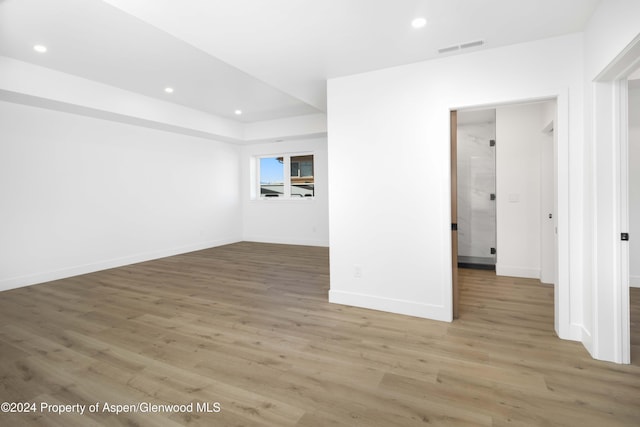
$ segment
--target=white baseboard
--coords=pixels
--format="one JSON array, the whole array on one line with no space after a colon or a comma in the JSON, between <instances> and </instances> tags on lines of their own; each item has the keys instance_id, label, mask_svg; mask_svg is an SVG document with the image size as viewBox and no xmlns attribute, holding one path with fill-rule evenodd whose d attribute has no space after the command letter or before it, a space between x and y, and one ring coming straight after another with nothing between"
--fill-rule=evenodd
<instances>
[{"instance_id":1,"label":"white baseboard","mask_svg":"<svg viewBox=\"0 0 640 427\"><path fill-rule=\"evenodd\" d=\"M571 323L569 329L569 336L563 339L580 342L584 341L585 337L588 337L590 339L591 335L584 327L582 324Z\"/></svg>"},{"instance_id":2,"label":"white baseboard","mask_svg":"<svg viewBox=\"0 0 640 427\"><path fill-rule=\"evenodd\" d=\"M0 280L0 291L38 284L70 277L123 266L190 252L224 245L238 242L241 240L229 238L212 241L204 242L168 249L138 254L107 260L99 261L83 265L66 267L51 271L39 272L33 274L9 278Z\"/></svg>"},{"instance_id":3,"label":"white baseboard","mask_svg":"<svg viewBox=\"0 0 640 427\"><path fill-rule=\"evenodd\" d=\"M450 322L452 321L452 314L451 309L447 310L442 306L417 303L410 301L393 299L363 294L341 291L329 290L329 302L339 304L364 308L429 319Z\"/></svg>"},{"instance_id":4,"label":"white baseboard","mask_svg":"<svg viewBox=\"0 0 640 427\"><path fill-rule=\"evenodd\" d=\"M527 268L508 266L504 266L496 263L496 274L500 276L505 276L526 278L539 279L540 277L540 270Z\"/></svg>"},{"instance_id":5,"label":"white baseboard","mask_svg":"<svg viewBox=\"0 0 640 427\"><path fill-rule=\"evenodd\" d=\"M588 330L583 327L582 326L581 331L582 334L581 341L583 345L592 357L593 357L593 339L591 334Z\"/></svg>"},{"instance_id":6,"label":"white baseboard","mask_svg":"<svg viewBox=\"0 0 640 427\"><path fill-rule=\"evenodd\" d=\"M263 243L285 244L294 245L308 246L329 247L329 241L320 239L316 240L312 239L293 239L270 236L244 236L243 241Z\"/></svg>"},{"instance_id":7,"label":"white baseboard","mask_svg":"<svg viewBox=\"0 0 640 427\"><path fill-rule=\"evenodd\" d=\"M629 284L631 288L632 287L640 288L640 276L630 276Z\"/></svg>"}]
</instances>

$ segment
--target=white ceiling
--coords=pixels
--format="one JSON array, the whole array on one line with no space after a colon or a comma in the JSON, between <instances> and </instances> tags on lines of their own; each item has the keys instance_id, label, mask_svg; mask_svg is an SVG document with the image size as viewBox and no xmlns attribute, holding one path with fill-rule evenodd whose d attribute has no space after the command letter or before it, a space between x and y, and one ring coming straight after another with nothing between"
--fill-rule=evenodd
<instances>
[{"instance_id":1,"label":"white ceiling","mask_svg":"<svg viewBox=\"0 0 640 427\"><path fill-rule=\"evenodd\" d=\"M440 57L438 48L480 39L486 44L464 52L486 49L581 31L600 0L220 0L0 0L0 54L48 67L222 116L248 122L314 113L326 109L326 79ZM423 15L428 21L427 27L416 30L410 26L411 19ZM50 51L37 55L31 48L36 43L46 44ZM168 95L162 91L165 86L175 87L175 93ZM242 109L244 114L239 117L233 114L234 109Z\"/></svg>"},{"instance_id":2,"label":"white ceiling","mask_svg":"<svg viewBox=\"0 0 640 427\"><path fill-rule=\"evenodd\" d=\"M158 29L99 0L0 0L0 55L8 56L150 96L177 103L224 117L247 122L307 114L318 113L317 109ZM38 43L48 46L45 54L34 53L32 46ZM163 91L166 86L175 88L171 95ZM240 108L244 114L239 117L233 112Z\"/></svg>"}]
</instances>

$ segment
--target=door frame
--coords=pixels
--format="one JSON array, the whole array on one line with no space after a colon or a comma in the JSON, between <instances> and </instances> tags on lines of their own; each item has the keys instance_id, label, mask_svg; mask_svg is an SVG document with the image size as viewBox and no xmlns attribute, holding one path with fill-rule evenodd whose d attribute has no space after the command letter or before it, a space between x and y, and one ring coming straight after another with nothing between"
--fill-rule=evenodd
<instances>
[{"instance_id":1,"label":"door frame","mask_svg":"<svg viewBox=\"0 0 640 427\"><path fill-rule=\"evenodd\" d=\"M457 109L450 111L450 147L451 157L450 161L451 173L451 235L452 261L452 318L456 320L459 316L459 295L458 272L458 242L457 219Z\"/></svg>"},{"instance_id":2,"label":"door frame","mask_svg":"<svg viewBox=\"0 0 640 427\"><path fill-rule=\"evenodd\" d=\"M557 134L557 142L554 146L554 168L556 176L554 185L557 211L555 222L557 229L557 245L555 257L556 265L554 288L554 328L559 338L580 341L582 337L582 328L578 325L572 325L570 317L571 310L570 301L570 291L569 214L569 91L567 87L555 92L517 99L502 100L495 103L460 105L450 108L450 113L468 109L484 109L497 108L504 106L549 100L555 99L557 104L555 130ZM455 132L450 119L450 130L451 158L452 224L457 223L457 210L454 218L453 203L454 183L457 187L457 172L453 164L453 143L455 134L457 143L457 122ZM455 261L452 258L452 288L454 295L452 307L452 315L454 319L458 309L455 297L458 290L457 277L457 255ZM455 244L457 254L457 232L454 244L454 234L452 230L452 257Z\"/></svg>"},{"instance_id":3,"label":"door frame","mask_svg":"<svg viewBox=\"0 0 640 427\"><path fill-rule=\"evenodd\" d=\"M600 172L597 158L594 159L594 168L596 172L597 180L594 185L596 192L596 217L595 221L596 235L595 260L593 270L594 283L592 292L594 325L592 348L593 357L625 364L631 363L630 332L629 279L629 243L621 241L620 233L629 231L628 125L628 88L627 77L640 67L640 34L593 80L594 111L593 130L593 149L597 156L598 150L604 150L611 159L612 175ZM603 207L611 217L611 221L607 222L607 215L598 216L598 212ZM597 191L601 186L610 191L610 195L603 191Z\"/></svg>"}]
</instances>

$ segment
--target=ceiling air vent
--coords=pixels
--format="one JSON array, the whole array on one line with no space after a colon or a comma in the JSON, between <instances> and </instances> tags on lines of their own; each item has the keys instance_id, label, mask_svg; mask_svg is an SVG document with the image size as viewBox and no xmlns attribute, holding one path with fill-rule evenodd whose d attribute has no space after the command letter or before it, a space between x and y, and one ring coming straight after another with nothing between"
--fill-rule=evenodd
<instances>
[{"instance_id":1,"label":"ceiling air vent","mask_svg":"<svg viewBox=\"0 0 640 427\"><path fill-rule=\"evenodd\" d=\"M455 46L451 46L443 48L438 49L438 52L442 54L442 53L446 53L455 51L460 49L460 46L458 45L453 45Z\"/></svg>"},{"instance_id":2,"label":"ceiling air vent","mask_svg":"<svg viewBox=\"0 0 640 427\"><path fill-rule=\"evenodd\" d=\"M452 52L464 49L481 46L484 44L484 40L475 40L477 41L472 41L446 47L438 49L438 51L440 54Z\"/></svg>"},{"instance_id":3,"label":"ceiling air vent","mask_svg":"<svg viewBox=\"0 0 640 427\"><path fill-rule=\"evenodd\" d=\"M463 42L460 46L461 49L465 49L474 47L478 46L482 46L484 43L484 41L482 40L475 40L477 41L473 41L464 43Z\"/></svg>"}]
</instances>

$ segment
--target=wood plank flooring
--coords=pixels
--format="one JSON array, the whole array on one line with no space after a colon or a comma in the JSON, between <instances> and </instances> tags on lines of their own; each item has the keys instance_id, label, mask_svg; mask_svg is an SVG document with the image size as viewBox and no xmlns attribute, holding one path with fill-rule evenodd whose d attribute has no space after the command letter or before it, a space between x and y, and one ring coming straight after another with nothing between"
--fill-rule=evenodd
<instances>
[{"instance_id":1,"label":"wood plank flooring","mask_svg":"<svg viewBox=\"0 0 640 427\"><path fill-rule=\"evenodd\" d=\"M640 426L640 292L632 292L634 365L625 366L593 361L579 343L558 340L553 331L553 288L532 280L498 278L490 271L460 270L460 319L451 324L327 303L329 250L323 248L262 244L245 242L0 293L0 401L100 405L99 412L80 414L0 413L0 425L107 426L442 426ZM219 402L221 411L144 412L115 414L102 411L102 404L179 404Z\"/></svg>"}]
</instances>

